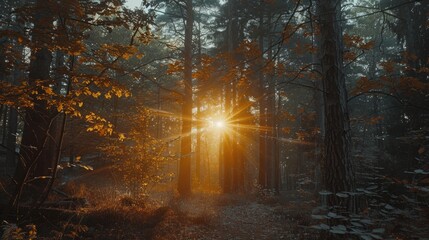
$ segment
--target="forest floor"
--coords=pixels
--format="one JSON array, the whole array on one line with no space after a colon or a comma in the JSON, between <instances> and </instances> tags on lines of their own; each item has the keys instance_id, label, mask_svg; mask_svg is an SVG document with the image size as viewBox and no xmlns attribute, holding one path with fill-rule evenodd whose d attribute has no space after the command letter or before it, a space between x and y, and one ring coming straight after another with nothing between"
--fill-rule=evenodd
<instances>
[{"instance_id":1,"label":"forest floor","mask_svg":"<svg viewBox=\"0 0 429 240\"><path fill-rule=\"evenodd\" d=\"M78 217L79 221L70 226L63 226L60 234L67 234L79 229L78 224L86 227L78 235L83 239L151 239L155 240L184 239L262 239L315 239L315 230L308 227L314 223L311 218L311 213L316 205L315 196L313 192L302 190L284 191L278 196L259 193L255 188L252 193L244 194L222 194L219 190L207 191L195 190L190 198L180 198L175 196L173 188L169 186L157 187L151 190L148 198L138 200L126 195L118 195L115 191L102 189L107 186L101 187L105 181L95 181L93 176L89 187L87 181L77 182L64 191L71 195L88 199L90 206ZM85 184L88 188L82 188Z\"/></svg>"},{"instance_id":2,"label":"forest floor","mask_svg":"<svg viewBox=\"0 0 429 240\"><path fill-rule=\"evenodd\" d=\"M284 193L279 197L268 197L258 198L253 196L235 195L207 194L199 194L189 199L180 201L173 205L170 213L156 228L153 239L232 239L236 240L255 239L313 239L317 236L311 236L311 231L307 231L311 221L310 216L311 210L314 206L314 202L305 198L298 192L290 192Z\"/></svg>"},{"instance_id":3,"label":"forest floor","mask_svg":"<svg viewBox=\"0 0 429 240\"><path fill-rule=\"evenodd\" d=\"M316 231L308 227L313 224L311 218L311 210L316 206L311 193L303 191L284 192L279 196L259 196L255 194L242 195L238 194L224 194L212 192L204 192L194 193L191 197L182 199L171 195L139 201L126 196L107 201L103 204L98 204L83 208L77 216L62 217L65 221L56 221L58 226L56 229L40 227L40 234L39 239L51 239L55 235L57 239L103 239L107 240L120 239L150 239L154 240L197 239L205 240L224 239L238 240L263 239L317 239ZM97 194L98 198L108 200L108 197Z\"/></svg>"},{"instance_id":4,"label":"forest floor","mask_svg":"<svg viewBox=\"0 0 429 240\"><path fill-rule=\"evenodd\" d=\"M320 239L320 232L312 227L319 224L319 220L312 219L312 214L318 206L314 192L302 190L284 191L278 196L259 194L222 194L218 192L196 192L189 198L180 198L174 195L174 191L154 191L150 197L143 198L135 198L108 189L78 188L78 191L71 191L72 200L49 200L57 205L45 206L32 214L26 221L20 224L22 236L27 236L33 224L37 227L37 239L47 240L60 239L66 240L71 239L90 240L94 239L113 240L177 240L186 239L211 240L220 239L239 240L256 239L260 240L293 239ZM394 221L390 225L384 225L390 238L375 237L362 239L428 239L423 232L428 232L427 219L416 216L415 221ZM1 238L8 232L16 232L16 225L3 223L0 227L0 239L16 239L14 238ZM80 205L82 199L88 200L89 204ZM409 225L416 225L412 229Z\"/></svg>"},{"instance_id":5,"label":"forest floor","mask_svg":"<svg viewBox=\"0 0 429 240\"><path fill-rule=\"evenodd\" d=\"M83 178L78 181L69 179L66 185L58 184L45 205L25 216L18 225L22 229L18 231L15 224L15 218L7 219L9 223L0 223L0 239L16 239L14 238L3 238L7 232L21 234L23 239L33 231L31 226L37 227L37 239L48 240L58 239L67 240L71 239L94 240L98 239L109 240L173 240L190 239L209 240L222 239L239 240L256 239L260 240L293 239L320 239L321 231L314 229L315 225L321 226L323 221L311 218L325 213L318 211L319 200L314 191L304 190L282 191L278 197L256 189L246 194L222 194L219 190L201 191L195 190L191 197L181 198L177 196L174 185L161 185L148 189L148 194L141 197L132 197L120 186L112 185L104 178L91 175L90 180ZM370 238L366 232L359 235L363 239L427 239L429 212L427 205L415 207L411 206L389 205L383 204L379 212L388 212L392 217L387 219L374 210L367 220L379 221L370 224L367 231L380 231L381 228L385 234ZM0 213L5 205L4 197L0 196ZM29 209L22 206L20 213L26 213ZM346 225L349 230L356 225ZM357 235L352 239L359 239Z\"/></svg>"}]
</instances>

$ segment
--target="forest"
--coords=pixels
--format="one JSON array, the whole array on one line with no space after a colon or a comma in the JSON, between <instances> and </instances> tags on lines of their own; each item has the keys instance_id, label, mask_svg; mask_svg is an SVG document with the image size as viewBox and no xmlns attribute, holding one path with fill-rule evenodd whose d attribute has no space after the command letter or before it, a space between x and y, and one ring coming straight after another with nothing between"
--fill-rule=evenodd
<instances>
[{"instance_id":1,"label":"forest","mask_svg":"<svg viewBox=\"0 0 429 240\"><path fill-rule=\"evenodd\" d=\"M2 240L70 239L236 239L429 239L429 0L27 0L0 0L0 235Z\"/></svg>"}]
</instances>

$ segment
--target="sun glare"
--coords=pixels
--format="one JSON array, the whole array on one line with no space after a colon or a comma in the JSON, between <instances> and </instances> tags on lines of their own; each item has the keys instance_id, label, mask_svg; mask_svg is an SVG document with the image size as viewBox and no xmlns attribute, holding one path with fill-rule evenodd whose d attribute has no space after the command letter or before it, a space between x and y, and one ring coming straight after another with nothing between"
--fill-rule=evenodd
<instances>
[{"instance_id":1,"label":"sun glare","mask_svg":"<svg viewBox=\"0 0 429 240\"><path fill-rule=\"evenodd\" d=\"M221 129L225 127L225 125L224 121L220 120L218 120L214 122L214 124L216 128Z\"/></svg>"}]
</instances>

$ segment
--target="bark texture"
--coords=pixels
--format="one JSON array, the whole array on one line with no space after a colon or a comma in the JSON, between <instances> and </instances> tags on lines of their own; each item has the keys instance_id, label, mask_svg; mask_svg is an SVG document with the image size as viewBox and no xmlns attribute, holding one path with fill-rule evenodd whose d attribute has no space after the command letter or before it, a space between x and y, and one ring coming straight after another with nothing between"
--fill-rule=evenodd
<instances>
[{"instance_id":1,"label":"bark texture","mask_svg":"<svg viewBox=\"0 0 429 240\"><path fill-rule=\"evenodd\" d=\"M343 70L343 53L342 32L340 24L341 16L341 7L340 0L319 0L320 21L321 59L323 90L324 88L325 132L325 137L324 144L325 148L323 162L323 173L324 187L328 190L334 193L353 190L354 186L354 175L350 155L350 128L347 104L347 95ZM334 197L330 204L336 204Z\"/></svg>"}]
</instances>

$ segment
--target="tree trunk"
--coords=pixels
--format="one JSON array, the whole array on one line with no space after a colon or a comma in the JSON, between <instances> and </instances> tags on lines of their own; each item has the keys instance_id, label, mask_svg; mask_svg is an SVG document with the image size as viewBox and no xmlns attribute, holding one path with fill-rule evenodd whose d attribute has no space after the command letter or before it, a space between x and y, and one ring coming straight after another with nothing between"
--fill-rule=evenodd
<instances>
[{"instance_id":1,"label":"tree trunk","mask_svg":"<svg viewBox=\"0 0 429 240\"><path fill-rule=\"evenodd\" d=\"M6 44L7 38L2 36L1 38L0 36L0 82L6 81L7 72L6 59ZM4 140L8 139L7 138L7 131L6 126L7 128L6 119L7 109L8 109L7 105L0 105L0 123L2 127L2 129L0 129L1 135L2 144L4 144ZM7 174L7 156L5 162L1 159L0 160L0 176L3 176ZM7 2L2 2L4 3L0 3L0 13L5 16L6 12L10 10L8 7ZM10 151L6 149L6 153Z\"/></svg>"},{"instance_id":2,"label":"tree trunk","mask_svg":"<svg viewBox=\"0 0 429 240\"><path fill-rule=\"evenodd\" d=\"M274 62L272 50L268 50L268 61L271 63L267 66L269 69L268 76L267 113L266 117L267 127L267 147L266 151L267 171L267 189L274 189L278 192L276 180L276 172L279 166L276 166L275 153L275 146L276 142L275 135L275 95ZM267 28L268 36L268 46L272 46L271 27L271 14L268 14L268 30Z\"/></svg>"},{"instance_id":3,"label":"tree trunk","mask_svg":"<svg viewBox=\"0 0 429 240\"><path fill-rule=\"evenodd\" d=\"M16 148L16 136L18 128L18 114L17 110L11 107L9 111L8 124L7 138L6 142L7 148L6 161L5 168L6 172L8 175L12 173L16 167L16 161L17 157Z\"/></svg>"},{"instance_id":4,"label":"tree trunk","mask_svg":"<svg viewBox=\"0 0 429 240\"><path fill-rule=\"evenodd\" d=\"M313 96L314 110L316 114L315 123L314 127L319 129L319 133L315 133L314 142L314 150L313 158L315 162L314 175L315 189L314 187L315 192L319 192L321 188L322 179L321 178L321 166L322 162L323 142L325 129L324 122L324 102L322 90L323 86L321 79L317 78L318 79L313 80ZM316 72L321 72L319 64L317 64L320 52L320 39L318 33L317 35L314 25L317 23L312 23L311 27L312 33L312 47L318 50L312 54L312 64L313 62L312 70ZM312 11L317 13L318 9L317 4L311 6L313 7ZM313 14L309 17L313 18Z\"/></svg>"},{"instance_id":5,"label":"tree trunk","mask_svg":"<svg viewBox=\"0 0 429 240\"><path fill-rule=\"evenodd\" d=\"M50 156L48 146L53 143L49 136L52 121L56 113L47 108L46 100L39 100L34 96L34 108L26 110L23 136L22 137L20 152L21 158L18 164L15 174L14 179L18 183L13 197L11 200L11 209L15 209L20 199L21 194L29 180L36 180L32 182L36 185L36 191L32 190L29 194L34 200L43 190L47 178L52 175L53 164L56 162ZM37 80L46 80L50 79L50 67L52 60L52 54L48 48L52 41L50 34L46 34L52 30L53 15L46 1L38 0L35 5L35 19L32 37L33 46L41 47L32 49L32 56L29 71L29 85L35 85ZM49 87L49 83L43 83L45 87Z\"/></svg>"},{"instance_id":6,"label":"tree trunk","mask_svg":"<svg viewBox=\"0 0 429 240\"><path fill-rule=\"evenodd\" d=\"M322 79L324 92L325 112L325 149L323 163L323 173L324 185L327 190L336 193L344 191L353 191L354 187L354 176L350 156L350 127L347 103L347 95L343 70L343 56L342 33L340 23L341 7L340 0L319 0L321 43L321 55ZM335 205L339 203L333 196L328 204Z\"/></svg>"},{"instance_id":7,"label":"tree trunk","mask_svg":"<svg viewBox=\"0 0 429 240\"><path fill-rule=\"evenodd\" d=\"M263 38L263 30L264 4L261 0L261 7L259 19L259 47L261 54L259 61L259 67L260 67L258 76L259 80L259 140L259 169L258 182L261 187L265 188L267 183L266 180L266 133L265 129L266 125L266 119L265 115L266 110L265 95L265 84L263 70L262 71L263 65L263 53L264 49Z\"/></svg>"},{"instance_id":8,"label":"tree trunk","mask_svg":"<svg viewBox=\"0 0 429 240\"><path fill-rule=\"evenodd\" d=\"M201 108L199 99L197 99L197 120L196 141L195 152L196 174L196 178L199 184L200 182L201 184L201 178L202 176L201 171L202 167L201 156L201 147L202 141L201 139L202 135L201 124L202 124L200 119L198 117L200 114L200 108Z\"/></svg>"},{"instance_id":9,"label":"tree trunk","mask_svg":"<svg viewBox=\"0 0 429 240\"><path fill-rule=\"evenodd\" d=\"M6 37L0 37L0 81L6 81L6 77L7 73L6 67L5 44L3 44L7 41ZM5 105L0 105L0 124L2 125L3 129L1 129L1 137L2 143L4 143L3 141L6 137L7 131L5 131L6 126L6 120L7 106ZM6 157L5 163L1 158L0 161L0 176L2 176L7 174L7 167L5 166L7 163L7 159ZM4 14L3 9L0 9L0 13L3 15ZM6 152L10 152L7 150L6 148ZM1 116L6 116L4 117Z\"/></svg>"},{"instance_id":10,"label":"tree trunk","mask_svg":"<svg viewBox=\"0 0 429 240\"><path fill-rule=\"evenodd\" d=\"M224 186L224 178L223 180L224 174L224 160L225 160L223 151L224 149L224 143L223 134L221 134L219 140L218 156L219 166L218 165L219 186L222 187ZM207 146L206 147L206 151L208 151ZM206 144L207 142L207 137L206 139Z\"/></svg>"},{"instance_id":11,"label":"tree trunk","mask_svg":"<svg viewBox=\"0 0 429 240\"><path fill-rule=\"evenodd\" d=\"M223 193L227 193L231 192L232 188L232 165L233 167L232 160L233 162L232 155L232 146L231 148L232 143L231 139L230 132L224 131L223 134L223 138L222 142L223 146ZM230 115L231 110L231 97L232 93L231 92L230 83L227 83L225 87L225 111L228 121L231 114Z\"/></svg>"},{"instance_id":12,"label":"tree trunk","mask_svg":"<svg viewBox=\"0 0 429 240\"><path fill-rule=\"evenodd\" d=\"M219 141L218 157L219 163L218 170L219 182L219 186L222 187L224 186L224 163L225 159L224 154L224 134L220 134ZM220 111L223 112L224 105L223 103L224 99L222 91L221 90L220 103L221 107ZM208 152L207 145L206 147L206 148ZM207 137L206 139L206 144L207 142Z\"/></svg>"},{"instance_id":13,"label":"tree trunk","mask_svg":"<svg viewBox=\"0 0 429 240\"><path fill-rule=\"evenodd\" d=\"M184 60L184 94L182 106L182 126L181 149L181 156L179 172L178 186L178 190L181 196L187 196L191 194L191 155L192 147L191 141L192 119L192 109L193 105L192 94L192 41L193 19L193 7L192 0L186 0L186 16Z\"/></svg>"},{"instance_id":14,"label":"tree trunk","mask_svg":"<svg viewBox=\"0 0 429 240\"><path fill-rule=\"evenodd\" d=\"M281 125L281 124L279 120L280 119L281 107L281 98L279 95L277 101L276 105L275 126L275 138L276 138L274 150L274 155L275 153L274 159L276 168L275 171L275 189L278 194L280 193L281 187L281 166L280 162L281 156L281 148L280 143L281 145L280 137L281 131L280 133Z\"/></svg>"},{"instance_id":15,"label":"tree trunk","mask_svg":"<svg viewBox=\"0 0 429 240\"><path fill-rule=\"evenodd\" d=\"M202 143L201 139L202 135L202 131L201 127L202 123L201 116L201 101L202 95L199 91L196 95L197 114L196 135L195 157L196 169L196 178L199 184L200 184L202 179L200 178L202 177L201 172L202 167L201 156L201 149ZM199 69L203 68L202 67L202 53L201 32L201 26L199 21L198 23L198 47L197 64ZM201 83L197 83L201 86L198 87L201 89L202 81Z\"/></svg>"},{"instance_id":16,"label":"tree trunk","mask_svg":"<svg viewBox=\"0 0 429 240\"><path fill-rule=\"evenodd\" d=\"M224 166L223 193L230 193L233 189L233 171L234 165L235 160L233 156L234 153L233 150L234 141L233 136L233 131L228 132L224 130L223 137L223 152L224 160L223 162ZM228 79L232 82L227 82L225 85L225 110L226 118L229 123L233 122L233 114L232 110L233 108L232 103L234 96L232 91L234 86L233 82L236 79ZM228 17L227 36L227 40L228 52L232 58L234 48L233 45L233 8L234 0L228 0ZM233 71L230 68L229 71Z\"/></svg>"}]
</instances>

